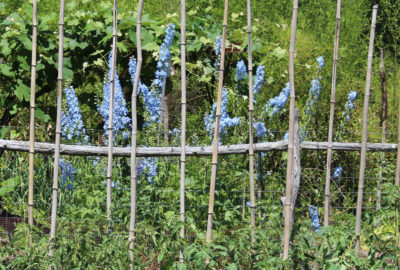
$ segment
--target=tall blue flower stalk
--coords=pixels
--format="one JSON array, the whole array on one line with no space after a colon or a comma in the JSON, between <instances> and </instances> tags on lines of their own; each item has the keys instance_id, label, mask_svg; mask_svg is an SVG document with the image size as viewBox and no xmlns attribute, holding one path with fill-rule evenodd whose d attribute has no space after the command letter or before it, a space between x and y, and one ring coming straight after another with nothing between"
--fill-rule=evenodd
<instances>
[{"instance_id":1,"label":"tall blue flower stalk","mask_svg":"<svg viewBox=\"0 0 400 270\"><path fill-rule=\"evenodd\" d=\"M355 91L350 91L348 95L348 98L346 102L345 107L343 114L343 117L347 120L345 121L349 122L351 118L352 112L354 109L355 108L354 103L357 97L357 92Z\"/></svg>"},{"instance_id":2,"label":"tall blue flower stalk","mask_svg":"<svg viewBox=\"0 0 400 270\"><path fill-rule=\"evenodd\" d=\"M318 208L315 206L310 205L309 208L310 216L312 223L313 230L318 233L321 227L318 214Z\"/></svg>"},{"instance_id":3,"label":"tall blue flower stalk","mask_svg":"<svg viewBox=\"0 0 400 270\"><path fill-rule=\"evenodd\" d=\"M131 120L128 116L129 112L127 108L126 103L121 87L118 76L115 70L114 100L113 123L114 137L120 132L124 131L126 128L131 126ZM108 66L109 70L107 77L103 85L103 101L99 107L98 105L98 109L104 121L104 130L106 135L108 135L109 116L110 98L111 94L112 64L112 51L109 56ZM126 131L122 133L123 138L127 138L130 133Z\"/></svg>"},{"instance_id":4,"label":"tall blue flower stalk","mask_svg":"<svg viewBox=\"0 0 400 270\"><path fill-rule=\"evenodd\" d=\"M75 137L80 143L82 140L86 143L88 142L88 137L85 130L82 119L81 112L76 95L74 88L71 86L64 90L66 96L67 110L64 112L62 112L61 121L61 125L62 135L65 140L72 141Z\"/></svg>"},{"instance_id":5,"label":"tall blue flower stalk","mask_svg":"<svg viewBox=\"0 0 400 270\"><path fill-rule=\"evenodd\" d=\"M247 69L245 64L243 60L241 60L237 62L236 68L235 81L238 82L244 79L245 76L247 72Z\"/></svg>"},{"instance_id":6,"label":"tall blue flower stalk","mask_svg":"<svg viewBox=\"0 0 400 270\"><path fill-rule=\"evenodd\" d=\"M227 109L228 101L228 93L227 89L224 88L222 91L221 106L221 110L220 125L219 129L220 131L220 135L223 136L227 133L227 128L235 126L239 124L240 120L238 117L231 118L228 113ZM209 134L211 138L213 135L214 130L214 126L217 103L213 103L212 110L210 114L205 116L204 119L204 123L208 134Z\"/></svg>"},{"instance_id":7,"label":"tall blue flower stalk","mask_svg":"<svg viewBox=\"0 0 400 270\"><path fill-rule=\"evenodd\" d=\"M147 181L150 183L153 183L157 174L157 169L158 167L156 158L148 157L150 158L144 158L141 165L143 169L142 168L142 172L145 172L147 177Z\"/></svg>"},{"instance_id":8,"label":"tall blue flower stalk","mask_svg":"<svg viewBox=\"0 0 400 270\"><path fill-rule=\"evenodd\" d=\"M258 95L261 88L264 82L265 70L265 66L261 65L257 67L256 75L255 80L253 86L253 98L255 102L255 100L257 95Z\"/></svg>"},{"instance_id":9,"label":"tall blue flower stalk","mask_svg":"<svg viewBox=\"0 0 400 270\"><path fill-rule=\"evenodd\" d=\"M260 139L267 136L267 130L264 123L262 122L254 122L253 125L254 130L255 128L256 133L256 137Z\"/></svg>"},{"instance_id":10,"label":"tall blue flower stalk","mask_svg":"<svg viewBox=\"0 0 400 270\"><path fill-rule=\"evenodd\" d=\"M321 78L319 75L318 77L313 79L311 82L311 86L309 90L309 96L307 101L306 104L305 114L311 116L315 113L315 106L318 101L320 97L322 87L321 82ZM318 72L319 74L324 66L324 58L320 55L316 60L318 64Z\"/></svg>"},{"instance_id":11,"label":"tall blue flower stalk","mask_svg":"<svg viewBox=\"0 0 400 270\"><path fill-rule=\"evenodd\" d=\"M152 87L157 86L160 90L163 86L164 80L167 78L169 65L170 51L170 47L172 43L175 31L175 25L173 24L168 24L168 25L166 29L166 34L162 44L161 43L159 54L159 59L157 63L157 66L156 77L152 83Z\"/></svg>"},{"instance_id":12,"label":"tall blue flower stalk","mask_svg":"<svg viewBox=\"0 0 400 270\"><path fill-rule=\"evenodd\" d=\"M288 99L290 92L290 86L288 82L285 87L280 93L278 96L271 98L268 102L266 106L266 112L270 117L274 117L279 116L279 115L282 111Z\"/></svg>"},{"instance_id":13,"label":"tall blue flower stalk","mask_svg":"<svg viewBox=\"0 0 400 270\"><path fill-rule=\"evenodd\" d=\"M64 187L65 187L66 184L66 189L69 190L73 190L74 174L76 171L77 170L73 167L72 163L61 158L59 160L59 165L61 169L61 177L62 181L61 186Z\"/></svg>"}]
</instances>

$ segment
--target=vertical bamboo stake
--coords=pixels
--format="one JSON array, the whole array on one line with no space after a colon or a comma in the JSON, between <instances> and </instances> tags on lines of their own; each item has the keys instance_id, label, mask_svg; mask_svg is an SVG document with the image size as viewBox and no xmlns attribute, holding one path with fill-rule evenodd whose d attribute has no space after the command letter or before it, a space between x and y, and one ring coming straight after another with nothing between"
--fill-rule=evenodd
<instances>
[{"instance_id":1,"label":"vertical bamboo stake","mask_svg":"<svg viewBox=\"0 0 400 270\"><path fill-rule=\"evenodd\" d=\"M186 145L186 6L185 0L181 0L181 160L180 183L180 221L183 223L181 229L180 236L183 240L185 237L185 183L186 153L185 149ZM184 263L183 251L181 247L179 258L180 263Z\"/></svg>"},{"instance_id":2,"label":"vertical bamboo stake","mask_svg":"<svg viewBox=\"0 0 400 270\"><path fill-rule=\"evenodd\" d=\"M332 82L331 92L330 115L329 121L328 142L326 169L325 195L324 210L324 227L329 226L330 194L331 167L332 151L333 130L334 118L335 101L336 87L337 65L338 61L339 41L340 29L341 7L341 0L337 0L336 24L335 37L334 54L333 59Z\"/></svg>"},{"instance_id":3,"label":"vertical bamboo stake","mask_svg":"<svg viewBox=\"0 0 400 270\"><path fill-rule=\"evenodd\" d=\"M226 32L227 28L228 6L229 0L225 0L224 9L224 17L223 26L222 43L221 54L219 72L218 91L217 98L217 103L214 134L212 156L212 167L210 185L209 203L208 216L207 228L205 244L211 243L212 226L214 204L215 186L217 170L218 158L219 129L221 112L221 103L223 82L225 55ZM208 257L206 262L208 264Z\"/></svg>"},{"instance_id":4,"label":"vertical bamboo stake","mask_svg":"<svg viewBox=\"0 0 400 270\"><path fill-rule=\"evenodd\" d=\"M380 48L380 66L381 88L382 99L381 110L381 114L382 136L382 143L386 143L387 131L387 121L386 123L388 108L387 98L386 83L386 74L384 66L384 53L383 48ZM383 151L381 154L381 164L379 173L378 177L377 198L377 204L376 206L377 210L381 209L381 192L382 194L381 188L383 177L383 169L385 157L385 153ZM380 221L378 221L378 226L380 223Z\"/></svg>"},{"instance_id":5,"label":"vertical bamboo stake","mask_svg":"<svg viewBox=\"0 0 400 270\"><path fill-rule=\"evenodd\" d=\"M143 7L143 0L139 0L138 6L137 21L136 29L137 51L137 64L136 71L133 88L132 97L132 140L131 163L131 177L130 181L131 189L131 203L130 216L129 239L129 253L131 262L130 269L133 270L134 268L134 251L133 253L134 246L135 232L136 210L136 191L137 175L136 164L137 132L137 93L142 63L141 31L141 22Z\"/></svg>"},{"instance_id":6,"label":"vertical bamboo stake","mask_svg":"<svg viewBox=\"0 0 400 270\"><path fill-rule=\"evenodd\" d=\"M287 166L286 183L285 198L284 209L285 207L284 224L284 241L283 260L286 260L288 258L289 250L290 228L290 215L291 201L292 185L293 171L292 173L293 165L293 153L294 135L295 101L295 94L294 71L294 56L295 50L296 30L297 24L298 4L298 0L293 0L293 9L291 27L290 52L289 50L289 71L290 93L289 121L289 132Z\"/></svg>"},{"instance_id":7,"label":"vertical bamboo stake","mask_svg":"<svg viewBox=\"0 0 400 270\"><path fill-rule=\"evenodd\" d=\"M113 146L113 122L114 100L115 81L116 65L116 61L117 55L116 57L117 50L116 52L117 40L117 0L114 0L113 13L113 33L112 56L111 82L110 101L109 115L108 132L108 156L107 179L107 211L108 229L108 233L110 233L112 228L111 203L111 194L112 172Z\"/></svg>"},{"instance_id":8,"label":"vertical bamboo stake","mask_svg":"<svg viewBox=\"0 0 400 270\"><path fill-rule=\"evenodd\" d=\"M368 59L366 81L366 87L364 103L363 120L362 143L361 151L360 170L358 191L357 206L356 215L355 236L356 234L355 247L356 253L359 254L360 250L360 240L361 222L362 206L364 183L364 178L366 163L366 155L368 123L368 111L370 91L372 71L372 67L373 53L375 33L376 21L378 5L374 5L373 8L370 36Z\"/></svg>"},{"instance_id":9,"label":"vertical bamboo stake","mask_svg":"<svg viewBox=\"0 0 400 270\"><path fill-rule=\"evenodd\" d=\"M263 191L263 174L262 157L262 153L258 153L258 162L257 160L258 166L258 171L257 188L257 199L260 200L261 200ZM259 208L258 213L258 218L260 219L262 218L261 211ZM259 140L258 140L259 142L261 141Z\"/></svg>"},{"instance_id":10,"label":"vertical bamboo stake","mask_svg":"<svg viewBox=\"0 0 400 270\"><path fill-rule=\"evenodd\" d=\"M50 235L49 256L52 257L54 256L54 241L56 230L57 205L58 189L58 182L59 160L60 151L61 129L61 112L62 98L63 76L62 72L63 68L63 54L64 32L64 0L60 0L59 35L59 44L58 59L57 96L56 136L55 141L55 145L53 177L52 198L51 224Z\"/></svg>"},{"instance_id":11,"label":"vertical bamboo stake","mask_svg":"<svg viewBox=\"0 0 400 270\"><path fill-rule=\"evenodd\" d=\"M253 102L253 84L252 79L253 81L252 70L252 51L251 28L251 0L247 0L247 16L248 38L248 63L249 85L249 165L250 187L250 214L252 231L251 236L251 243L254 243L255 239L254 240L255 217L255 199L254 178L254 152L253 139L254 141L253 132L253 109L254 111Z\"/></svg>"},{"instance_id":12,"label":"vertical bamboo stake","mask_svg":"<svg viewBox=\"0 0 400 270\"><path fill-rule=\"evenodd\" d=\"M29 167L28 202L28 223L31 227L33 224L33 202L34 170L34 156L35 152L34 148L35 134L35 93L36 75L36 71L37 39L37 0L33 0L33 9L32 32L32 47L31 70L31 74L30 97L30 111L29 144ZM29 236L30 246L32 243L31 236Z\"/></svg>"},{"instance_id":13,"label":"vertical bamboo stake","mask_svg":"<svg viewBox=\"0 0 400 270\"><path fill-rule=\"evenodd\" d=\"M395 176L395 184L397 187L400 183L400 90L399 88L398 103L399 101L398 120L398 130L397 149L396 169ZM396 212L396 228L398 228L399 224L398 222L399 218L398 219L399 215L398 201L396 200L395 204ZM400 248L400 242L399 231L400 230L396 229L397 235L396 239L398 248ZM400 270L400 256L398 259L398 267Z\"/></svg>"}]
</instances>

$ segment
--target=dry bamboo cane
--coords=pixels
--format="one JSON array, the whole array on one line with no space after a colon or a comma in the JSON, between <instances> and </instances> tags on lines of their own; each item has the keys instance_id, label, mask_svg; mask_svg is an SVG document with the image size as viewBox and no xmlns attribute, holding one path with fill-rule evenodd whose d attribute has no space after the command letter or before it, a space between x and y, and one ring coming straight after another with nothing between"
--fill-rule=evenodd
<instances>
[{"instance_id":1,"label":"dry bamboo cane","mask_svg":"<svg viewBox=\"0 0 400 270\"><path fill-rule=\"evenodd\" d=\"M252 63L252 51L251 28L251 0L247 0L247 17L248 39L248 63L249 85L249 165L250 187L250 215L252 231L251 232L251 243L255 242L254 236L255 224L255 198L254 175L254 149L253 142L254 138L253 133L253 110L254 112L253 100Z\"/></svg>"},{"instance_id":2,"label":"dry bamboo cane","mask_svg":"<svg viewBox=\"0 0 400 270\"><path fill-rule=\"evenodd\" d=\"M218 91L217 98L217 104L215 121L214 134L213 144L212 159L212 165L210 185L209 203L208 216L207 229L205 242L207 244L211 242L212 227L214 204L215 186L217 170L218 158L219 129L221 112L221 103L223 83L224 68L225 54L226 32L227 28L228 6L229 0L225 0L224 9L223 31L222 38L222 43L220 63L219 72ZM208 257L206 262L208 265L209 259Z\"/></svg>"},{"instance_id":3,"label":"dry bamboo cane","mask_svg":"<svg viewBox=\"0 0 400 270\"><path fill-rule=\"evenodd\" d=\"M180 186L180 221L183 223L181 229L180 236L182 240L185 238L185 185L186 151L186 92L186 5L185 0L181 0L181 155ZM183 250L180 248L179 262L182 263L184 262Z\"/></svg>"},{"instance_id":4,"label":"dry bamboo cane","mask_svg":"<svg viewBox=\"0 0 400 270\"><path fill-rule=\"evenodd\" d=\"M383 48L380 48L380 67L381 87L382 99L381 110L382 108L381 114L382 136L382 143L386 143L387 131L387 119L388 105L387 101L386 82L386 75L384 65L384 53ZM377 201L376 208L377 210L381 209L382 186L383 176L383 168L385 160L385 154L381 152L381 164L378 177L377 196ZM377 225L380 226L380 220L378 220Z\"/></svg>"},{"instance_id":5,"label":"dry bamboo cane","mask_svg":"<svg viewBox=\"0 0 400 270\"><path fill-rule=\"evenodd\" d=\"M356 216L355 235L356 236L355 243L355 250L358 255L360 251L360 239L361 223L362 205L364 185L364 178L366 163L366 157L368 122L368 111L370 92L372 69L373 52L374 44L376 21L378 5L374 5L373 8L370 36L368 59L366 81L366 88L364 102L363 120L362 143L361 155L360 164L360 170L358 191L357 204Z\"/></svg>"},{"instance_id":6,"label":"dry bamboo cane","mask_svg":"<svg viewBox=\"0 0 400 270\"><path fill-rule=\"evenodd\" d=\"M116 57L117 49L116 51L117 41L117 0L114 0L113 13L113 33L112 56L111 82L110 101L109 113L108 132L108 156L107 179L107 209L108 231L110 235L112 227L111 204L111 194L112 172L113 146L113 123L114 101L115 80L116 70L116 61L117 55Z\"/></svg>"},{"instance_id":7,"label":"dry bamboo cane","mask_svg":"<svg viewBox=\"0 0 400 270\"><path fill-rule=\"evenodd\" d=\"M332 150L333 131L334 117L335 102L336 86L337 66L338 60L339 42L340 30L341 8L341 0L337 0L337 4L336 21L335 40L333 61L332 80L331 94L330 113L329 123L328 140L327 160L326 165L326 174L325 191L324 214L324 227L329 226L330 197L330 188L331 172Z\"/></svg>"},{"instance_id":8,"label":"dry bamboo cane","mask_svg":"<svg viewBox=\"0 0 400 270\"><path fill-rule=\"evenodd\" d=\"M292 187L293 169L294 130L295 112L295 94L294 71L294 56L295 50L296 30L297 24L298 4L298 0L293 0L293 9L291 27L290 52L289 50L289 76L290 90L289 125L289 132L287 164L286 184L285 199L284 208L285 206L284 227L284 235L283 260L286 260L288 258L289 250L290 228L290 215Z\"/></svg>"},{"instance_id":9,"label":"dry bamboo cane","mask_svg":"<svg viewBox=\"0 0 400 270\"><path fill-rule=\"evenodd\" d=\"M56 228L58 187L59 158L60 154L61 127L61 112L62 98L63 76L62 72L63 68L63 54L64 32L64 0L60 0L59 35L59 40L58 63L58 75L57 79L58 83L57 88L57 106L56 131L54 159L52 198L51 223L50 235L49 256L52 257L54 256L54 250L53 250L55 238Z\"/></svg>"},{"instance_id":10,"label":"dry bamboo cane","mask_svg":"<svg viewBox=\"0 0 400 270\"><path fill-rule=\"evenodd\" d=\"M32 48L31 71L30 99L30 111L29 144L29 167L28 202L28 223L31 227L33 224L33 200L34 172L34 157L35 151L34 147L35 135L35 92L36 76L37 36L37 0L33 0L33 9L32 32ZM29 233L29 244L32 245L31 235Z\"/></svg>"},{"instance_id":11,"label":"dry bamboo cane","mask_svg":"<svg viewBox=\"0 0 400 270\"><path fill-rule=\"evenodd\" d=\"M131 203L130 216L129 239L129 253L131 262L130 265L130 269L133 270L134 266L134 253L133 251L134 247L135 233L136 211L136 191L137 177L136 162L137 140L137 93L142 63L141 31L141 22L143 7L143 0L139 0L138 6L137 21L136 29L137 51L137 64L132 95L132 140L131 163L131 177L130 181L131 189Z\"/></svg>"},{"instance_id":12,"label":"dry bamboo cane","mask_svg":"<svg viewBox=\"0 0 400 270\"><path fill-rule=\"evenodd\" d=\"M398 100L399 104L398 117L398 127L397 152L396 166L395 177L395 184L397 187L400 183L400 139L400 89L399 91ZM397 211L396 216L398 217L399 214L398 209L398 201L397 199L395 203L396 211ZM396 239L397 243L399 249L400 248L400 237ZM398 263L398 267L400 270L400 256L398 259L397 265ZM396 224L396 226L399 226L399 224Z\"/></svg>"}]
</instances>

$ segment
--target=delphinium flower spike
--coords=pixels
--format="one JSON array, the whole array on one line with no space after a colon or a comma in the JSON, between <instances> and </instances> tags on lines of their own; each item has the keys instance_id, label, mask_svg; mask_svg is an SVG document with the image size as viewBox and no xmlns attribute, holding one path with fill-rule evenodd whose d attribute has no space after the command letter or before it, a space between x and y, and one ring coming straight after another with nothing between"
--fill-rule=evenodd
<instances>
[{"instance_id":1,"label":"delphinium flower spike","mask_svg":"<svg viewBox=\"0 0 400 270\"><path fill-rule=\"evenodd\" d=\"M75 137L78 141L83 140L86 144L88 141L88 137L84 128L80 109L74 88L71 85L64 90L66 96L67 108L66 112L62 112L61 119L61 123L62 135L64 139L71 141Z\"/></svg>"},{"instance_id":2,"label":"delphinium flower spike","mask_svg":"<svg viewBox=\"0 0 400 270\"><path fill-rule=\"evenodd\" d=\"M261 65L257 67L256 75L255 80L253 86L253 95L254 103L256 98L262 86L264 81L265 71L265 66Z\"/></svg>"},{"instance_id":3,"label":"delphinium flower spike","mask_svg":"<svg viewBox=\"0 0 400 270\"><path fill-rule=\"evenodd\" d=\"M160 47L159 54L159 59L157 63L157 66L156 77L152 83L152 87L157 86L160 90L163 86L164 80L165 80L168 74L169 63L170 53L170 46L171 46L175 31L175 25L173 24L168 24L167 28L166 29L166 34L163 42Z\"/></svg>"},{"instance_id":4,"label":"delphinium flower spike","mask_svg":"<svg viewBox=\"0 0 400 270\"><path fill-rule=\"evenodd\" d=\"M354 109L355 108L354 103L357 97L357 92L355 91L350 91L348 95L348 98L345 105L345 109L343 113L344 118L349 122L350 121L352 112Z\"/></svg>"},{"instance_id":5,"label":"delphinium flower spike","mask_svg":"<svg viewBox=\"0 0 400 270\"><path fill-rule=\"evenodd\" d=\"M221 58L220 60L221 55L220 57L222 46L222 37L220 36L218 36L215 41L214 48L215 55L217 56L217 59L214 65L215 67L219 67Z\"/></svg>"},{"instance_id":6,"label":"delphinium flower spike","mask_svg":"<svg viewBox=\"0 0 400 270\"><path fill-rule=\"evenodd\" d=\"M315 232L319 232L319 231L321 227L318 214L318 208L315 206L310 205L309 208L310 213L310 217L312 221L312 225L313 229Z\"/></svg>"},{"instance_id":7,"label":"delphinium flower spike","mask_svg":"<svg viewBox=\"0 0 400 270\"><path fill-rule=\"evenodd\" d=\"M318 77L313 79L311 82L311 86L309 90L309 96L307 101L306 104L305 114L309 116L312 116L315 112L315 106L319 99L321 92L322 87L321 84L321 78L319 75ZM324 58L320 55L316 60L318 64L318 71L320 72L324 65Z\"/></svg>"},{"instance_id":8,"label":"delphinium flower spike","mask_svg":"<svg viewBox=\"0 0 400 270\"><path fill-rule=\"evenodd\" d=\"M224 88L222 92L221 107L220 129L220 135L222 136L226 134L227 130L227 128L235 126L239 124L240 120L238 117L231 118L228 113L227 111L228 99L228 90ZM210 114L205 116L204 119L204 123L207 131L211 138L213 135L214 125L216 110L216 103L214 103Z\"/></svg>"},{"instance_id":9,"label":"delphinium flower spike","mask_svg":"<svg viewBox=\"0 0 400 270\"><path fill-rule=\"evenodd\" d=\"M241 60L237 62L236 68L235 81L238 82L244 79L245 76L247 71L246 66L243 60Z\"/></svg>"},{"instance_id":10,"label":"delphinium flower spike","mask_svg":"<svg viewBox=\"0 0 400 270\"><path fill-rule=\"evenodd\" d=\"M290 86L288 82L285 87L280 93L278 96L271 98L268 102L266 106L266 112L270 117L274 117L280 114L284 107L288 99L290 92Z\"/></svg>"},{"instance_id":11,"label":"delphinium flower spike","mask_svg":"<svg viewBox=\"0 0 400 270\"><path fill-rule=\"evenodd\" d=\"M117 74L115 74L114 99L113 127L115 136L126 128L130 126L131 121L128 116L129 112L126 106L126 102L122 92L121 86ZM99 107L98 105L98 109L104 121L104 126L105 134L108 135L107 127L108 129L109 113L110 102L111 82L112 51L109 56L108 66L109 70L108 74L107 79L104 83L103 88L103 101ZM128 133L123 132L123 136L126 136Z\"/></svg>"}]
</instances>

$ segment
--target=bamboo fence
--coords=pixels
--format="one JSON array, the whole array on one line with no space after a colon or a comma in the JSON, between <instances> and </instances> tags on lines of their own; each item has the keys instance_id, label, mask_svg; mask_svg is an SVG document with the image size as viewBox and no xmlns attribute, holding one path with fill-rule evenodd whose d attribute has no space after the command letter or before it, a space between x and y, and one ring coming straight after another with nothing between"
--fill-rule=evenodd
<instances>
[{"instance_id":1,"label":"bamboo fence","mask_svg":"<svg viewBox=\"0 0 400 270\"><path fill-rule=\"evenodd\" d=\"M337 4L336 21L335 40L333 61L332 78L331 96L330 111L329 121L328 140L328 146L326 166L325 196L324 209L324 226L329 226L329 218L330 196L330 187L331 173L332 151L333 132L334 116L335 103L336 87L336 79L338 58L339 46L340 28L341 6L341 0L337 0Z\"/></svg>"},{"instance_id":2,"label":"bamboo fence","mask_svg":"<svg viewBox=\"0 0 400 270\"><path fill-rule=\"evenodd\" d=\"M131 189L131 203L130 216L129 239L129 253L131 262L130 267L131 270L134 268L134 247L135 233L136 211L136 200L137 192L136 194L137 174L136 163L137 141L137 95L139 83L141 69L143 58L142 58L141 35L141 23L143 7L143 0L139 0L138 6L137 19L136 31L137 51L137 64L136 71L133 88L132 97L132 139L131 162L131 177L130 181Z\"/></svg>"},{"instance_id":3,"label":"bamboo fence","mask_svg":"<svg viewBox=\"0 0 400 270\"><path fill-rule=\"evenodd\" d=\"M360 252L360 241L361 223L362 205L364 185L364 178L366 163L367 134L368 130L368 112L370 92L372 71L372 65L374 44L376 21L378 5L374 5L373 8L370 36L368 59L366 81L366 88L364 100L363 124L362 135L362 144L360 164L360 170L358 190L357 207L356 215L355 236L355 249L357 254L361 253Z\"/></svg>"},{"instance_id":4,"label":"bamboo fence","mask_svg":"<svg viewBox=\"0 0 400 270\"><path fill-rule=\"evenodd\" d=\"M254 143L253 138L252 48L251 31L251 1L247 0L248 58L249 82L249 144L244 144L219 146L219 128L221 113L221 100L223 84L228 8L228 0L225 0L221 55L219 74L216 115L213 145L204 147L186 147L186 1L181 0L181 147L137 147L137 94L142 63L141 32L141 22L143 6L143 0L139 0L136 31L137 45L137 66L132 95L132 147L113 147L113 113L117 51L117 0L114 0L113 13L113 32L111 86L108 131L108 147L102 147L61 144L61 113L63 78L62 73L63 64L64 22L64 0L60 0L59 35L57 89L57 111L55 143L35 143L35 127L34 123L37 34L37 0L33 1L32 58L31 69L30 116L30 125L29 142L8 140L0 140L0 149L15 151L29 152L29 168L28 223L33 224L33 162L35 153L54 154L51 219L49 256L54 258L57 210L58 176L60 155L108 156L107 179L107 207L108 233L112 229L111 206L112 155L131 157L131 200L129 238L130 269L134 268L134 251L136 208L136 184L137 178L136 157L171 156L180 156L180 220L182 224L180 235L181 240L185 240L185 172L186 156L212 156L209 202L206 239L206 244L211 243L215 188L218 160L218 155L249 154L251 223L252 229L251 241L254 242L255 217L254 160L254 153L276 150L288 152L284 209L283 260L288 259L291 227L290 216L294 207L293 180L298 160L294 161L295 150L328 150L325 192L324 226L329 226L330 171L332 151L361 151L360 169L355 230L356 237L355 248L358 254L360 250L360 239L362 202L367 151L392 152L397 151L395 186L400 184L400 121L398 127L398 144L386 144L385 131L382 143L367 143L368 110L371 82L374 39L378 5L373 6L367 69L362 138L362 143L351 143L333 142L333 130L337 64L338 58L341 0L337 1L336 27L331 96L330 118L328 136L328 142L313 142L305 141L299 144L299 138L295 135L296 127L295 93L294 72L294 61L298 6L298 0L293 0L293 8L289 57L290 100L289 111L289 140L273 142ZM180 247L179 262L184 264L183 251ZM400 118L400 97L399 99L399 120Z\"/></svg>"}]
</instances>

